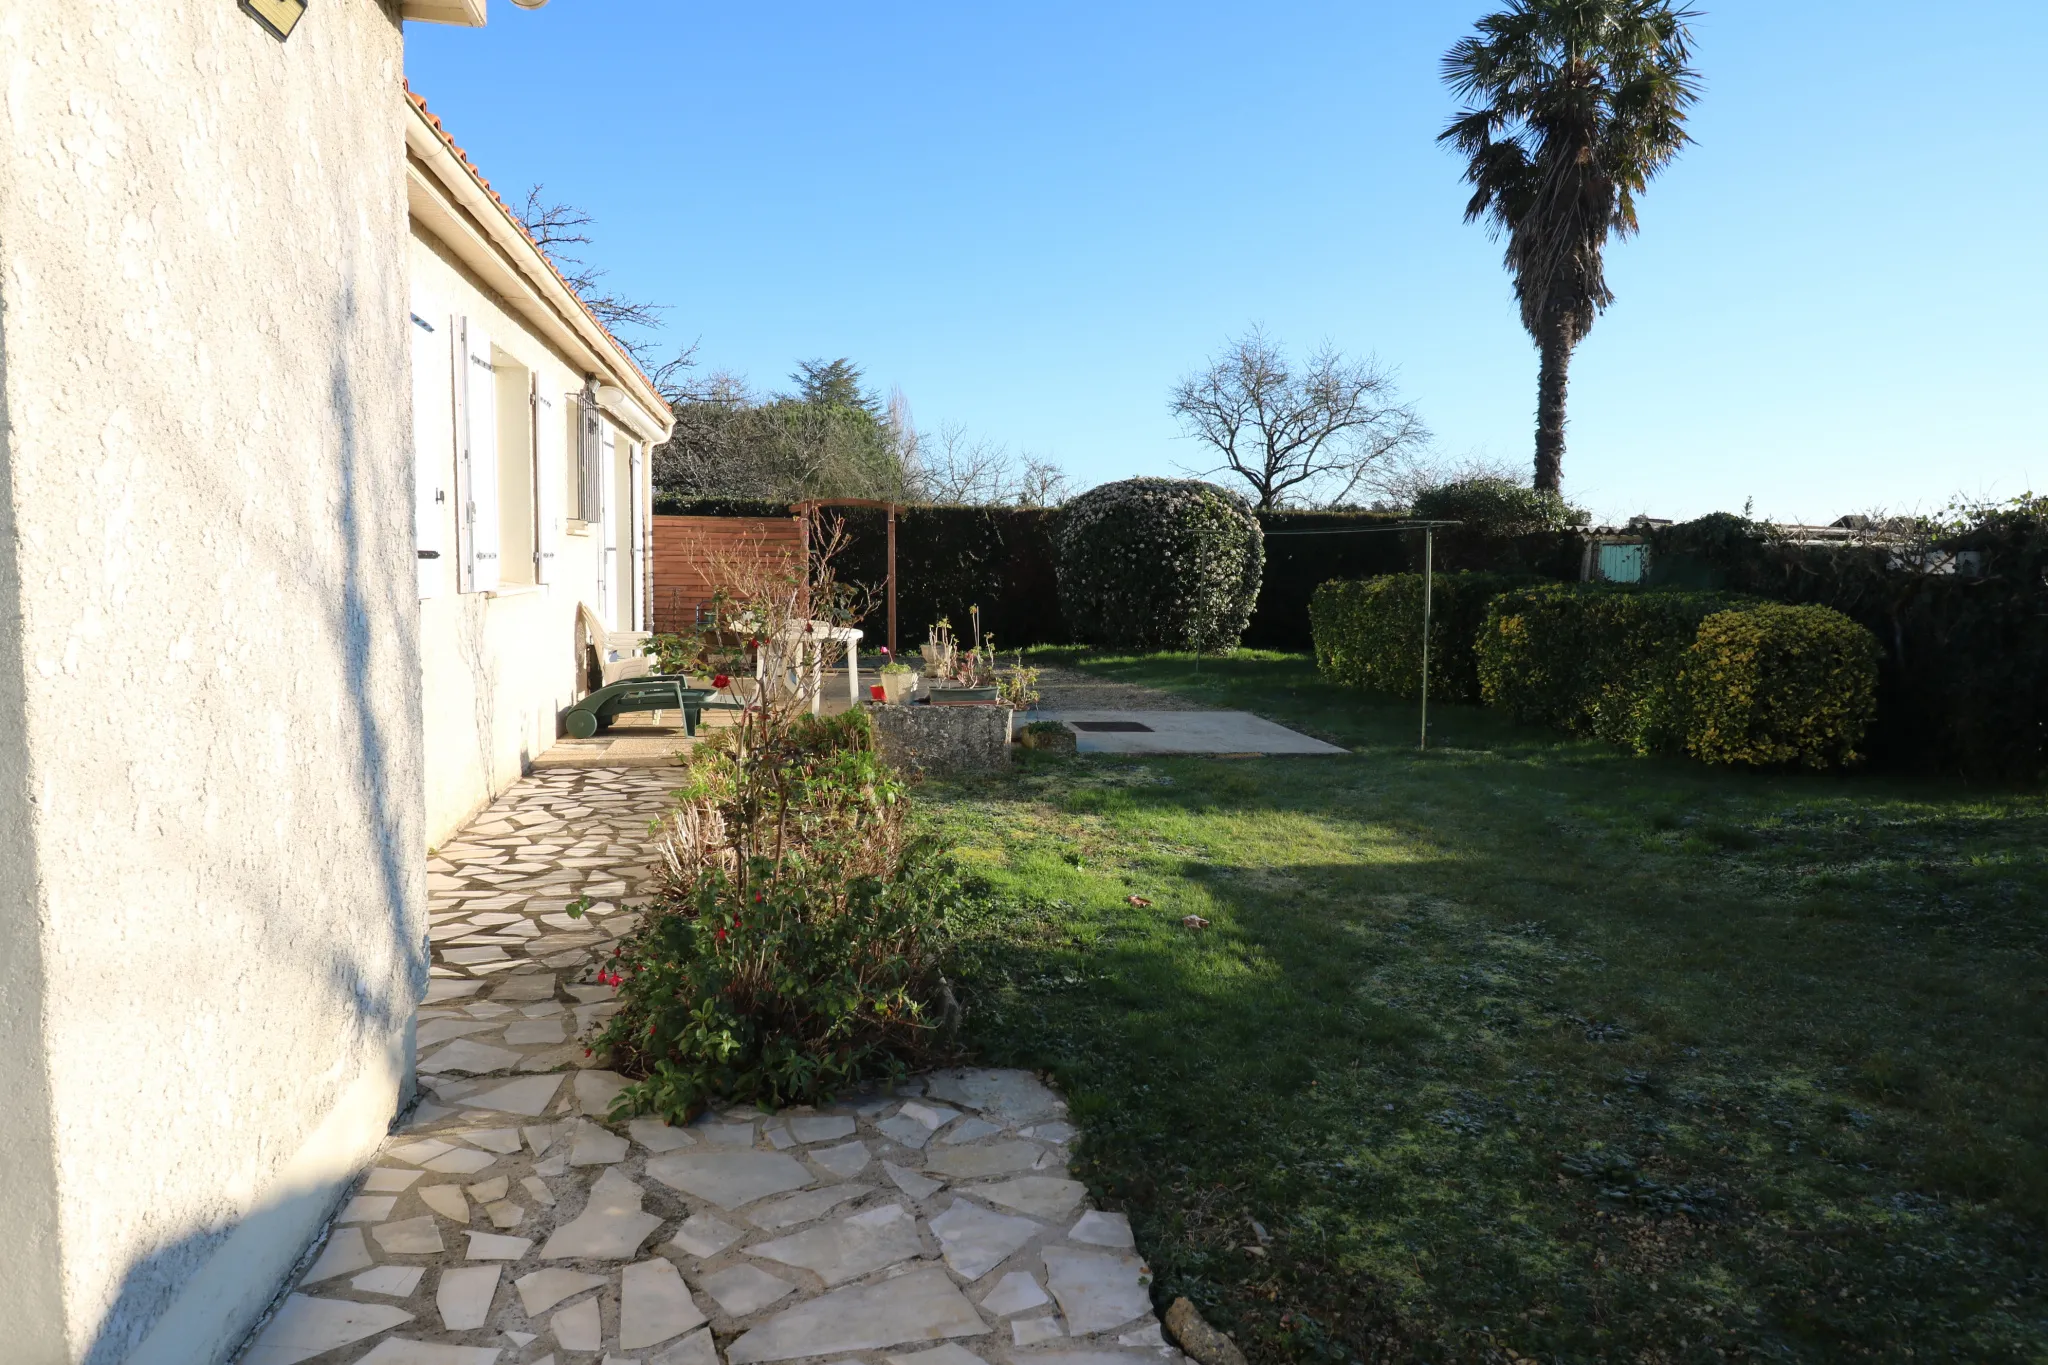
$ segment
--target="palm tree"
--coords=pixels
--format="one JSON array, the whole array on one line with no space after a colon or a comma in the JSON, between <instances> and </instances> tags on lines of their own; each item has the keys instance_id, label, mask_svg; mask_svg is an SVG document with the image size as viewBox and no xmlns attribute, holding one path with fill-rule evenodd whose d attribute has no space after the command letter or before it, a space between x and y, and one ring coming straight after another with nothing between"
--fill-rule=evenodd
<instances>
[{"instance_id":1,"label":"palm tree","mask_svg":"<svg viewBox=\"0 0 2048 1365\"><path fill-rule=\"evenodd\" d=\"M1537 490L1560 491L1568 370L1574 349L1613 297L1604 280L1603 250L1610 233L1625 238L1638 230L1635 198L1688 141L1685 112L1698 94L1698 75L1689 65L1693 11L1669 0L1510 0L1506 9L1479 20L1476 34L1459 41L1443 59L1443 77L1466 105L1438 138L1455 146L1468 162L1465 178L1475 188L1464 215L1506 234L1505 264L1514 277L1522 320L1541 352L1534 483Z\"/></svg>"}]
</instances>

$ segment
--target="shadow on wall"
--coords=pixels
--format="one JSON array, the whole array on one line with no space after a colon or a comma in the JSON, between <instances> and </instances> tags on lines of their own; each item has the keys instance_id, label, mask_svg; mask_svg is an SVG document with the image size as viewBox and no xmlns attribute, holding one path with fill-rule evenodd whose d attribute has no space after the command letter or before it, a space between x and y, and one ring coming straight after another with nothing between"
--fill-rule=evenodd
<instances>
[{"instance_id":1,"label":"shadow on wall","mask_svg":"<svg viewBox=\"0 0 2048 1365\"><path fill-rule=\"evenodd\" d=\"M424 868L418 856L420 830L419 745L404 736L419 726L419 640L402 624L416 617L413 565L393 558L395 548L409 553L409 539L377 534L384 521L375 494L413 486L407 460L364 458L352 358L363 339L353 286L346 290L334 324L338 347L328 383L338 481L333 505L344 560L337 585L319 557L292 558L301 600L332 594L325 620L343 691L350 760L342 808L361 810L374 867L326 869L334 884L354 888L369 872L387 936L382 942L352 939L321 944L331 958L321 992L345 1019L346 1034L303 1062L308 1074L325 1073L337 1058L361 1057L363 1077L383 1088L389 1066L403 1083L410 1062L402 1054L417 1001L424 995L430 958L423 925L416 939L408 928L408 906L424 903ZM118 1365L144 1346L140 1359L188 1360L194 1343L218 1332L227 1318L233 1339L248 1331L282 1286L266 1278L285 1274L347 1188L357 1157L352 1132L330 1133L314 1122L300 1136L300 1159L313 1158L311 1173L283 1163L269 1171L268 1201L224 1226L202 1227L177 1235L131 1265L83 1353L85 1365ZM235 1281L219 1291L218 1311L189 1323L167 1311L211 1266L232 1240L260 1257L238 1270L220 1265ZM403 680L399 694L411 696L406 711L381 716L375 708L379 667ZM346 1129L360 1080L330 1099L330 1113ZM264 886L244 885L239 903L263 906L274 894ZM305 972L305 958L277 961L281 976ZM151 1340L157 1327L184 1340ZM332 1158L321 1165L322 1144L331 1145ZM274 935L255 935L254 944L270 944ZM408 392L395 378L390 391Z\"/></svg>"}]
</instances>

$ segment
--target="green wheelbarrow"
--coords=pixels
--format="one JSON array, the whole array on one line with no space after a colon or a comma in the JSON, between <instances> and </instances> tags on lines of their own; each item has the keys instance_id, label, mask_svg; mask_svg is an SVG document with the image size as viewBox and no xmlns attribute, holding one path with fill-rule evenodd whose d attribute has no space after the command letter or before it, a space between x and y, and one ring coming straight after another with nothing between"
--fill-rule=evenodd
<instances>
[{"instance_id":1,"label":"green wheelbarrow","mask_svg":"<svg viewBox=\"0 0 2048 1365\"><path fill-rule=\"evenodd\" d=\"M677 709L683 713L686 735L694 736L704 707L733 704L714 700L713 690L688 686L685 678L679 675L651 675L607 685L581 699L563 718L565 733L574 738L587 740L606 728L622 713Z\"/></svg>"}]
</instances>

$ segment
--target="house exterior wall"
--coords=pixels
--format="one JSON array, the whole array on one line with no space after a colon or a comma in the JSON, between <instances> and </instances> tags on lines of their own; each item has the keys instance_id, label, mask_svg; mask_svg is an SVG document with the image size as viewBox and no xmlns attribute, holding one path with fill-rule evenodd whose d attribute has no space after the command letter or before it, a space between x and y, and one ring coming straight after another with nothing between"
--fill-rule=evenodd
<instances>
[{"instance_id":1,"label":"house exterior wall","mask_svg":"<svg viewBox=\"0 0 2048 1365\"><path fill-rule=\"evenodd\" d=\"M412 313L446 329L462 318L486 330L493 348L555 406L549 419L562 428L552 445L535 429L524 401L498 404L502 516L555 514L559 527L535 530L534 543L553 552L544 583L535 584L532 564L500 563L502 586L486 592L463 591L458 548L459 499L452 494L432 507L445 553L425 570L419 607L426 774L426 843L435 846L524 773L530 761L559 738L561 716L583 693L575 648L578 609L585 605L612 630L636 629L632 573L644 557L632 554L630 451L635 435L615 426L602 485L616 507L617 581L609 615L603 613L599 566L605 543L603 523L579 516L576 419L584 377L469 270L429 229L415 220L409 251ZM433 407L420 413L421 459L439 468L452 491L459 452L453 381L438 374L422 388ZM639 462L643 544L651 493L644 456ZM515 482L522 464L531 471L524 491ZM540 495L540 480L553 481L553 497ZM522 422L516 434L505 430L515 416Z\"/></svg>"},{"instance_id":2,"label":"house exterior wall","mask_svg":"<svg viewBox=\"0 0 2048 1365\"><path fill-rule=\"evenodd\" d=\"M424 813L405 317L407 239L398 6L379 0L319 0L282 44L234 5L68 0L0 6L0 133L8 168L0 178L0 1094L0 1258L9 1363L215 1361L237 1342L386 1128L409 1080L411 1015L424 981Z\"/></svg>"}]
</instances>

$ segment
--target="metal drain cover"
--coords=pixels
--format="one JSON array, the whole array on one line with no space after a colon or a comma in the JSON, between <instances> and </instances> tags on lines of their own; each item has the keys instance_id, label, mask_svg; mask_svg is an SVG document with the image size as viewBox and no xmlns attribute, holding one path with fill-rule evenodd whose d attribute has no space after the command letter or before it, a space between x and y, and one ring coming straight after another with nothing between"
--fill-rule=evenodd
<instances>
[{"instance_id":1,"label":"metal drain cover","mask_svg":"<svg viewBox=\"0 0 2048 1365\"><path fill-rule=\"evenodd\" d=\"M1121 720L1108 720L1106 721L1070 721L1066 723L1076 730L1095 733L1153 733L1151 727L1135 721Z\"/></svg>"}]
</instances>

